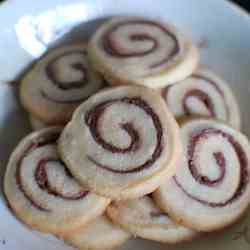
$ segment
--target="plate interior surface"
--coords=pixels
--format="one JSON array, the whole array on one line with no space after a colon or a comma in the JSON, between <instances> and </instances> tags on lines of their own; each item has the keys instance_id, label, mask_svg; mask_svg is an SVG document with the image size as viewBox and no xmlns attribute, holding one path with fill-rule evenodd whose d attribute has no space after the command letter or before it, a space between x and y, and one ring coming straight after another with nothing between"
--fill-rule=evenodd
<instances>
[{"instance_id":1,"label":"plate interior surface","mask_svg":"<svg viewBox=\"0 0 250 250\"><path fill-rule=\"evenodd\" d=\"M45 0L41 1L19 0L10 0L0 5L0 139L0 175L1 179L0 192L0 250L65 250L72 249L53 237L29 230L16 219L7 208L2 191L2 181L9 155L21 138L31 131L27 116L19 104L17 88L19 83L17 79L26 71L30 64L51 47L68 43L86 41L96 28L108 17L116 15L139 15L152 17L175 24L180 30L188 35L200 47L202 64L206 65L226 79L232 88L240 104L243 122L243 131L250 137L250 117L249 113L250 79L250 17L242 10L226 1L211 0L207 1L191 0L177 0L173 1L155 0L115 0L87 0L83 1L69 0ZM182 250L186 249L221 250L250 250L250 213L236 225L221 232L205 235L195 241L171 246L138 239L130 241L120 249L124 250L150 250L157 249Z\"/></svg>"}]
</instances>

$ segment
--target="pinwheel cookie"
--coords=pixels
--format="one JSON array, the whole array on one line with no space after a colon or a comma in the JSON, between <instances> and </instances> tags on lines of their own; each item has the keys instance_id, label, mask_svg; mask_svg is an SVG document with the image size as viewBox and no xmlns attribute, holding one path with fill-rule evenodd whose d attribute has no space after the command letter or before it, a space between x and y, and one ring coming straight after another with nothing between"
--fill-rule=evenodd
<instances>
[{"instance_id":1,"label":"pinwheel cookie","mask_svg":"<svg viewBox=\"0 0 250 250\"><path fill-rule=\"evenodd\" d=\"M10 158L4 180L4 191L9 205L18 218L30 227L37 230L47 233L52 233L59 236L74 232L98 216L102 214L110 200L89 192L81 186L76 181L67 170L58 155L56 148L56 142L62 129L55 127L32 133L22 140L12 154Z\"/></svg>"},{"instance_id":2,"label":"pinwheel cookie","mask_svg":"<svg viewBox=\"0 0 250 250\"><path fill-rule=\"evenodd\" d=\"M211 117L222 121L238 129L240 128L240 114L237 102L228 84L214 73L204 67L200 68L189 77L178 83L167 87L162 90L162 94L169 108L177 118L185 117L194 115Z\"/></svg>"},{"instance_id":3,"label":"pinwheel cookie","mask_svg":"<svg viewBox=\"0 0 250 250\"><path fill-rule=\"evenodd\" d=\"M104 90L91 97L76 110L71 121L64 130L59 140L59 151L71 173L84 185L96 193L115 199L120 199L135 198L151 192L157 188L160 184L175 173L176 166L176 162L180 155L181 147L179 135L179 130L176 122L158 93L148 88L131 86L125 86Z\"/></svg>"},{"instance_id":4,"label":"pinwheel cookie","mask_svg":"<svg viewBox=\"0 0 250 250\"><path fill-rule=\"evenodd\" d=\"M142 85L153 88L163 87L176 82L182 80L191 74L197 66L199 58L198 50L190 41L176 30L172 25L166 24L161 22L140 17L114 17L102 25L95 33L90 41L88 49L90 60L94 68L113 84L135 84Z\"/></svg>"},{"instance_id":5,"label":"pinwheel cookie","mask_svg":"<svg viewBox=\"0 0 250 250\"><path fill-rule=\"evenodd\" d=\"M155 204L150 196L144 196L144 197L137 199L117 202L113 202L107 209L108 216L111 218L114 223L116 223L133 234L134 235L147 239L167 243L177 243L183 241L192 239L199 234L193 230L186 228L183 226L179 225L169 218L167 214L162 212Z\"/></svg>"},{"instance_id":6,"label":"pinwheel cookie","mask_svg":"<svg viewBox=\"0 0 250 250\"><path fill-rule=\"evenodd\" d=\"M80 44L78 45L71 45L51 50L34 65L21 81L20 95L21 101L26 110L40 120L49 125L59 125L64 124L70 119L73 112L77 106L91 95L95 93L104 86L104 81L91 69L87 59L85 44Z\"/></svg>"},{"instance_id":7,"label":"pinwheel cookie","mask_svg":"<svg viewBox=\"0 0 250 250\"><path fill-rule=\"evenodd\" d=\"M205 119L195 119L186 122L181 125L181 136L184 149L183 158L180 162L175 175L170 181L166 182L154 193L154 197L158 205L172 217L176 220L189 227L199 231L211 231L223 228L235 222L239 217L243 215L250 203L250 185L249 181L250 173L250 147L248 139L238 131L226 125L213 120Z\"/></svg>"},{"instance_id":8,"label":"pinwheel cookie","mask_svg":"<svg viewBox=\"0 0 250 250\"><path fill-rule=\"evenodd\" d=\"M87 250L85 249L92 250L109 250L119 246L126 242L130 238L131 234L128 232L122 229L118 226L114 225L106 215L103 215L98 217L95 221L79 230L78 232L68 236L64 238L65 241L78 249Z\"/></svg>"}]
</instances>

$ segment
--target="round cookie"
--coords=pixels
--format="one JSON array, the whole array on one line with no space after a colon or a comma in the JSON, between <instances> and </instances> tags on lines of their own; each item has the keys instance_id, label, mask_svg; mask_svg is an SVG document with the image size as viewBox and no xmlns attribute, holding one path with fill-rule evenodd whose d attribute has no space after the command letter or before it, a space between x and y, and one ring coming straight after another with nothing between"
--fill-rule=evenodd
<instances>
[{"instance_id":1,"label":"round cookie","mask_svg":"<svg viewBox=\"0 0 250 250\"><path fill-rule=\"evenodd\" d=\"M228 84L214 73L203 67L201 67L189 77L178 83L167 87L162 90L162 94L169 108L175 116L176 118L180 118L184 116L193 116L191 115L205 116L217 119L227 123L237 129L240 129L241 120L239 108L236 100Z\"/></svg>"},{"instance_id":2,"label":"round cookie","mask_svg":"<svg viewBox=\"0 0 250 250\"><path fill-rule=\"evenodd\" d=\"M119 225L130 232L134 235L147 239L171 244L193 239L193 238L199 234L193 230L187 228L183 226L179 225L169 218L167 214L162 212L155 204L150 196L145 196L139 199L116 202L111 203L106 212L113 222Z\"/></svg>"},{"instance_id":3,"label":"round cookie","mask_svg":"<svg viewBox=\"0 0 250 250\"><path fill-rule=\"evenodd\" d=\"M193 45L191 41L178 32L174 26L154 20L147 19L140 17L130 17L115 17L109 20L100 27L93 36L90 41L88 49L89 58L97 72L100 72L110 83L115 85L120 84L132 84L143 85L152 88L156 88L163 87L181 80L192 74L198 64L199 58L198 49Z\"/></svg>"},{"instance_id":4,"label":"round cookie","mask_svg":"<svg viewBox=\"0 0 250 250\"><path fill-rule=\"evenodd\" d=\"M42 121L32 115L29 115L29 119L30 121L31 127L34 131L42 129L48 126Z\"/></svg>"},{"instance_id":5,"label":"round cookie","mask_svg":"<svg viewBox=\"0 0 250 250\"><path fill-rule=\"evenodd\" d=\"M65 237L64 240L71 245L76 248L82 250L108 250L116 248L124 243L130 238L131 234L117 226L112 223L106 215L101 215L103 216L98 217L95 221L73 234Z\"/></svg>"},{"instance_id":6,"label":"round cookie","mask_svg":"<svg viewBox=\"0 0 250 250\"><path fill-rule=\"evenodd\" d=\"M56 142L61 132L61 128L53 127L32 133L22 140L12 154L9 160L4 180L4 190L9 206L17 217L23 222L31 228L46 233L52 233L59 236L74 232L104 212L110 200L87 191L87 189L80 186L67 170L57 154Z\"/></svg>"},{"instance_id":7,"label":"round cookie","mask_svg":"<svg viewBox=\"0 0 250 250\"><path fill-rule=\"evenodd\" d=\"M78 45L69 45L51 50L34 65L31 69L24 77L21 82L20 94L21 102L27 111L48 125L64 125L71 117L73 112L77 106L99 90L104 86L104 82L102 78L91 69L87 59L87 54L85 44L80 44Z\"/></svg>"},{"instance_id":8,"label":"round cookie","mask_svg":"<svg viewBox=\"0 0 250 250\"><path fill-rule=\"evenodd\" d=\"M249 181L250 171L250 145L247 137L242 134L238 131L224 124L211 119L196 119L184 122L181 126L181 136L184 149L182 158L178 166L175 176L168 181L161 185L159 189L154 192L153 196L159 206L178 222L195 230L207 232L217 230L228 226L237 221L244 213L248 207L250 202L250 185Z\"/></svg>"},{"instance_id":9,"label":"round cookie","mask_svg":"<svg viewBox=\"0 0 250 250\"><path fill-rule=\"evenodd\" d=\"M96 193L116 200L140 197L153 191L164 181L174 175L176 168L176 162L180 155L181 146L178 126L172 115L168 110L163 100L157 92L148 88L137 86L123 86L104 90L90 98L75 111L73 117L64 130L59 140L59 150L63 159L70 171L82 184L87 186L91 190Z\"/></svg>"}]
</instances>

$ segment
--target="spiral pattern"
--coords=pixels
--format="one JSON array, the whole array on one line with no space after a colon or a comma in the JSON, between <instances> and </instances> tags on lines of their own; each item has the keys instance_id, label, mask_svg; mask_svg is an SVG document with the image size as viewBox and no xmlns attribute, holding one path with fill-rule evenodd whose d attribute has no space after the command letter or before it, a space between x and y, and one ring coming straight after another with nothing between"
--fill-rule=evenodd
<instances>
[{"instance_id":1,"label":"spiral pattern","mask_svg":"<svg viewBox=\"0 0 250 250\"><path fill-rule=\"evenodd\" d=\"M99 28L91 40L89 50L90 58L93 62L94 67L115 84L122 83L134 83L154 87L161 85L165 86L173 81L180 80L191 74L198 61L198 52L188 40L178 33L174 27L157 21L135 17L115 17ZM163 79L166 80L164 84Z\"/></svg>"},{"instance_id":2,"label":"spiral pattern","mask_svg":"<svg viewBox=\"0 0 250 250\"><path fill-rule=\"evenodd\" d=\"M238 105L234 96L227 83L226 83L210 71L204 68L200 68L200 69L188 78L174 85L169 86L162 90L162 95L166 101L167 104L176 117L179 118L183 116L190 116L194 115L203 116L214 118L226 122L236 128L240 128L240 117Z\"/></svg>"},{"instance_id":3,"label":"spiral pattern","mask_svg":"<svg viewBox=\"0 0 250 250\"><path fill-rule=\"evenodd\" d=\"M239 164L240 171L239 176L240 179L238 185L232 195L223 202L210 202L204 199L194 196L190 193L186 191L178 181L178 175L174 177L177 184L190 198L194 199L199 202L212 207L222 207L227 205L231 203L236 199L243 193L246 188L249 178L248 162L247 159L246 154L241 145L235 140L233 136L221 130L213 128L207 128L194 135L187 146L188 150L187 155L187 162L189 171L193 179L198 183L205 186L212 187L217 186L223 182L225 177L226 171L226 159L227 155L222 150L215 150L212 155L217 166L218 170L218 176L212 179L208 176L202 175L199 171L198 165L202 163L197 152L202 153L198 148L198 145L206 144L210 139L217 137L221 137L222 140L232 148L236 155L238 160ZM202 150L206 150L205 146ZM209 147L209 144L206 146Z\"/></svg>"},{"instance_id":4,"label":"spiral pattern","mask_svg":"<svg viewBox=\"0 0 250 250\"><path fill-rule=\"evenodd\" d=\"M81 88L88 80L87 71L85 66L83 63L82 58L87 54L79 50L76 50L74 51L67 52L61 55L56 57L50 61L46 68L46 71L48 78L52 80L53 82L59 89L66 90L77 88ZM81 76L79 76L79 80L69 79L65 79L65 77L60 77L65 73L61 68L66 65L64 64L69 65L72 71L73 70L79 71L81 74ZM69 76L65 74L66 77Z\"/></svg>"},{"instance_id":5,"label":"spiral pattern","mask_svg":"<svg viewBox=\"0 0 250 250\"><path fill-rule=\"evenodd\" d=\"M86 99L93 93L95 93L98 89L102 87L102 80L97 77L93 72L90 72L90 68L86 60L87 53L81 49L78 50L74 50L68 51L56 57L51 59L48 63L45 68L46 75L50 82L50 84L54 87L49 89L41 87L40 92L43 97L53 102L58 103L69 103L82 102Z\"/></svg>"},{"instance_id":6,"label":"spiral pattern","mask_svg":"<svg viewBox=\"0 0 250 250\"><path fill-rule=\"evenodd\" d=\"M57 124L64 123L68 121L76 107L90 96L105 86L103 79L91 69L87 59L87 55L85 45L73 45L69 46L66 46L53 50L40 59L22 81L21 90L21 99L23 104L28 111L35 116L46 123L52 123L57 120Z\"/></svg>"},{"instance_id":7,"label":"spiral pattern","mask_svg":"<svg viewBox=\"0 0 250 250\"><path fill-rule=\"evenodd\" d=\"M25 191L25 186L29 190L28 185L31 185L29 189L32 189L33 181L39 186L42 191L54 196L63 199L67 199L71 200L84 198L88 192L83 190L77 183L71 180L72 177L68 171L66 171L64 165L58 157L55 150L51 148L49 150L50 145L55 148L55 143L59 136L59 132L54 134L55 135L51 134L51 138L42 138L42 140L31 144L24 150L24 154L19 160L17 164L16 177L16 181L27 199L29 200L31 204L43 211L50 211L50 209L42 206L39 198L36 200L35 194L29 197L30 190ZM64 190L57 186L56 179L53 179L53 171L57 171L54 175L58 172L65 175L65 180L69 185L66 189L70 190ZM32 167L25 162L23 165L23 159L29 157L32 153L34 156L32 164ZM26 176L31 176L34 172L33 180L28 180L30 184L26 182ZM49 155L44 156L42 151L48 151ZM40 151L41 158L35 153L39 151ZM65 169L62 172L61 169ZM51 176L47 175L51 174ZM50 169L55 168L52 170Z\"/></svg>"},{"instance_id":8,"label":"spiral pattern","mask_svg":"<svg viewBox=\"0 0 250 250\"><path fill-rule=\"evenodd\" d=\"M209 231L213 228L222 227L232 223L238 217L242 214L250 202L249 171L249 153L250 146L248 140L239 132L218 122L204 119L196 119L184 123L181 127L181 133L184 146L184 156L179 165L179 170L173 178L170 185L166 185L159 193L163 204L169 211L173 211L174 208L181 212L180 219L184 218L187 224L195 227L199 230ZM177 194L176 200L183 199L185 203L189 200L194 213L200 209L200 213L195 215L190 212L185 212L178 206L183 206L172 199L171 195L167 195L166 190L170 193L173 189L173 195ZM205 221L203 225L196 225L190 221L196 216L196 220ZM216 220L216 210L222 217Z\"/></svg>"},{"instance_id":9,"label":"spiral pattern","mask_svg":"<svg viewBox=\"0 0 250 250\"><path fill-rule=\"evenodd\" d=\"M156 58L158 61L148 64L149 68L154 68L159 67L170 62L180 51L180 45L175 34L169 30L161 24L153 21L145 20L132 20L128 21L124 21L116 24L107 31L103 36L102 40L103 48L105 52L113 57L119 57L123 58L132 57L144 57L150 54L153 54L160 50L165 42L165 50L161 58ZM161 34L165 41L158 41L153 33ZM121 33L123 36L121 37Z\"/></svg>"},{"instance_id":10,"label":"spiral pattern","mask_svg":"<svg viewBox=\"0 0 250 250\"><path fill-rule=\"evenodd\" d=\"M122 154L131 152L135 152L139 150L140 144L140 136L138 131L136 131L132 122L118 124L130 137L130 142L128 146L123 148L120 148L109 143L104 140L99 130L100 121L106 110L111 104L112 106L124 104L134 106L143 110L144 113L151 118L154 128L156 135L156 143L155 148L153 152L149 158L139 166L135 166L129 169L122 169L118 170L108 166L103 165L97 162L90 156L87 157L97 166L105 169L112 172L117 173L130 173L142 171L142 170L152 166L152 163L156 161L160 157L162 150L163 129L162 128L161 123L158 117L151 107L141 98L125 98L119 99L115 99L99 104L88 112L85 118L85 121L89 128L92 136L98 145L102 147L107 151L118 154Z\"/></svg>"},{"instance_id":11,"label":"spiral pattern","mask_svg":"<svg viewBox=\"0 0 250 250\"><path fill-rule=\"evenodd\" d=\"M63 231L62 233L72 230L94 218L91 213L84 211L89 205L84 204L90 202L95 216L102 212L105 208L108 202L105 198L100 198L90 193L85 189L80 186L65 167L64 163L59 158L56 147L56 142L62 129L56 128L50 128L30 135L22 142L13 154L8 165L5 181L5 190L8 201L11 207L20 218L30 226L36 225L40 231L51 232ZM57 228L58 225L66 220L68 224ZM44 218L49 221L45 223Z\"/></svg>"},{"instance_id":12,"label":"spiral pattern","mask_svg":"<svg viewBox=\"0 0 250 250\"><path fill-rule=\"evenodd\" d=\"M112 203L107 209L107 213L113 222L119 225L134 235L147 239L167 243L175 243L187 240L195 237L198 233L192 230L179 225L170 219L169 216L158 208L155 203L150 196L145 196L138 199Z\"/></svg>"},{"instance_id":13,"label":"spiral pattern","mask_svg":"<svg viewBox=\"0 0 250 250\"><path fill-rule=\"evenodd\" d=\"M97 192L103 192L98 186L103 184L108 191L111 186L115 185L117 192L122 192L125 186L129 187L136 179L140 179L144 176L151 176L155 173L163 171L169 167L169 174L173 166L168 166L168 162L175 159L172 154L177 148L178 135L176 123L164 104L164 102L157 93L146 88L129 86L106 90L94 96L84 103L79 108L74 114L73 119L64 131L59 142L59 149L65 161L75 176L80 180L91 188L98 188ZM76 167L74 160L85 162L81 168ZM100 176L94 173L101 172L103 176Z\"/></svg>"}]
</instances>

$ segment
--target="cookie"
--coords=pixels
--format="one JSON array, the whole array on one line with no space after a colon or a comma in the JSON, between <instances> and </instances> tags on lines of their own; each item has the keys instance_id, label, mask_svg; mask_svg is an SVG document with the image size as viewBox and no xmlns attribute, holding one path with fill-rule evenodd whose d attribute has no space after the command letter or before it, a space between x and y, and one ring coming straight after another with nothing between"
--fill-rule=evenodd
<instances>
[{"instance_id":1,"label":"cookie","mask_svg":"<svg viewBox=\"0 0 250 250\"><path fill-rule=\"evenodd\" d=\"M59 150L63 159L73 176L95 193L117 200L121 199L136 198L152 192L164 181L175 173L176 167L176 162L180 155L181 146L178 126L172 115L168 110L163 100L157 92L148 88L137 86L124 86L110 89L104 90L90 98L79 107L75 112L72 119L65 128L59 140Z\"/></svg>"},{"instance_id":2,"label":"cookie","mask_svg":"<svg viewBox=\"0 0 250 250\"><path fill-rule=\"evenodd\" d=\"M169 108L175 116L175 117L180 118L184 116L188 117L193 115L210 117L227 123L235 128L240 129L241 122L239 108L236 100L228 84L214 73L203 67L201 67L189 77L178 83L164 88L161 92Z\"/></svg>"},{"instance_id":3,"label":"cookie","mask_svg":"<svg viewBox=\"0 0 250 250\"><path fill-rule=\"evenodd\" d=\"M163 87L176 82L182 80L191 74L197 66L199 59L199 54L197 49L192 42L176 30L172 25L140 17L130 17L115 17L109 20L98 29L91 39L88 48L88 54L94 68L104 76L110 83L115 85L120 84L130 84L143 85L152 88L156 88Z\"/></svg>"},{"instance_id":4,"label":"cookie","mask_svg":"<svg viewBox=\"0 0 250 250\"><path fill-rule=\"evenodd\" d=\"M109 250L119 246L126 242L130 238L131 234L117 226L113 224L110 220L106 215L101 215L103 216L98 217L95 221L88 225L89 226L84 227L76 233L65 237L64 240L71 245L76 248L82 250Z\"/></svg>"},{"instance_id":5,"label":"cookie","mask_svg":"<svg viewBox=\"0 0 250 250\"><path fill-rule=\"evenodd\" d=\"M30 125L31 123L31 128L36 131L37 130L43 129L44 128L48 126L42 121L32 115L29 115Z\"/></svg>"},{"instance_id":6,"label":"cookie","mask_svg":"<svg viewBox=\"0 0 250 250\"><path fill-rule=\"evenodd\" d=\"M116 202L111 203L106 212L113 222L119 225L130 232L134 235L147 239L171 244L192 239L199 234L193 230L187 228L183 226L179 225L169 218L167 214L162 212L155 204L150 196L145 196L138 199Z\"/></svg>"},{"instance_id":7,"label":"cookie","mask_svg":"<svg viewBox=\"0 0 250 250\"><path fill-rule=\"evenodd\" d=\"M27 111L40 120L49 125L63 125L70 119L75 108L93 94L103 87L104 83L103 79L91 69L87 59L87 54L85 44L80 44L78 45L69 45L51 50L35 64L31 69L24 77L21 82L20 94L21 102Z\"/></svg>"},{"instance_id":8,"label":"cookie","mask_svg":"<svg viewBox=\"0 0 250 250\"><path fill-rule=\"evenodd\" d=\"M181 135L183 146L183 156L178 165L177 171L174 177L170 181L166 182L153 194L154 198L159 206L178 222L195 230L207 232L221 229L237 221L244 213L248 207L250 202L250 185L249 181L250 171L250 145L247 137L242 134L238 131L224 124L211 119L196 119L184 122L181 126Z\"/></svg>"},{"instance_id":9,"label":"cookie","mask_svg":"<svg viewBox=\"0 0 250 250\"><path fill-rule=\"evenodd\" d=\"M59 236L74 232L103 213L109 203L109 200L87 191L87 189L80 186L76 180L71 175L64 166L57 152L56 142L61 132L60 128L53 127L32 133L22 140L12 154L9 160L4 180L4 190L8 203L10 207L18 218L32 229L35 229L45 233L52 233Z\"/></svg>"}]
</instances>

